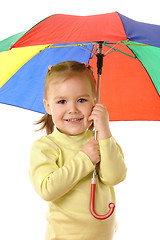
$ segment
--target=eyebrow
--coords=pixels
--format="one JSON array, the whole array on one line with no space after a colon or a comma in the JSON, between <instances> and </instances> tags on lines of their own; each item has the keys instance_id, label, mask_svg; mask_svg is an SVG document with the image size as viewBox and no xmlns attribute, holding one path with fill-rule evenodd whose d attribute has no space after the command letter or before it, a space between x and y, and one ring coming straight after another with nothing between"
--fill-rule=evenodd
<instances>
[{"instance_id":1,"label":"eyebrow","mask_svg":"<svg viewBox=\"0 0 160 240\"><path fill-rule=\"evenodd\" d=\"M55 100L60 99L64 99L68 97L65 96L58 96L54 98ZM88 97L90 97L89 94L83 94L85 95L81 95L77 96L77 98Z\"/></svg>"},{"instance_id":2,"label":"eyebrow","mask_svg":"<svg viewBox=\"0 0 160 240\"><path fill-rule=\"evenodd\" d=\"M59 99L63 99L67 97L64 96L58 96L54 98L55 100Z\"/></svg>"}]
</instances>

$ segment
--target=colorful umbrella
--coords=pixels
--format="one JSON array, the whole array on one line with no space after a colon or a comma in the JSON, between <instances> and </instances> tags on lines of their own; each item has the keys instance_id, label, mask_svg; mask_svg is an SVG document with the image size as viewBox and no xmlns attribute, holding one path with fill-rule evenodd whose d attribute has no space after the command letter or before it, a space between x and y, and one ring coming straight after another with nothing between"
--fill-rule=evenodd
<instances>
[{"instance_id":1,"label":"colorful umbrella","mask_svg":"<svg viewBox=\"0 0 160 240\"><path fill-rule=\"evenodd\" d=\"M104 56L103 67L103 71L101 83L101 92L100 101L104 103L109 111L110 121L119 120L160 120L160 69L159 65L160 61L160 26L156 25L143 23L132 20L116 12L112 13L90 16L53 15L43 20L28 31L17 34L0 42L0 102L43 113L45 113L43 105L43 95L44 79L49 65L54 65L61 61L74 60L82 62L86 62L93 66L93 70L96 75L96 60L97 42L103 42L103 52Z\"/></svg>"},{"instance_id":2,"label":"colorful umbrella","mask_svg":"<svg viewBox=\"0 0 160 240\"><path fill-rule=\"evenodd\" d=\"M26 32L22 32L0 42L0 102L43 113L45 113L43 105L43 92L45 76L49 65L54 65L62 61L75 60L81 62L86 62L90 64L96 74L98 66L98 99L105 104L108 110L111 121L116 120L160 120L160 69L159 65L160 61L160 26L138 22L128 18L116 12L106 14L90 16L53 15L45 19ZM95 177L94 171L91 188L91 202L90 209L93 216L99 219L103 219L108 217L114 212L114 204L110 202L109 206L110 210L106 215L102 216L97 215L94 211ZM100 77L103 70L101 85L101 94L99 94L100 86Z\"/></svg>"}]
</instances>

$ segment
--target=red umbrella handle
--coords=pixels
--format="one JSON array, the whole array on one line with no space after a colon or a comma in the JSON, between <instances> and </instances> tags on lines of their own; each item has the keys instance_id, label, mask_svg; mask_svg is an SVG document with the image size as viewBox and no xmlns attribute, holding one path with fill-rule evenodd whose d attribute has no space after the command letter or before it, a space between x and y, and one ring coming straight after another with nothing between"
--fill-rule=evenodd
<instances>
[{"instance_id":1,"label":"red umbrella handle","mask_svg":"<svg viewBox=\"0 0 160 240\"><path fill-rule=\"evenodd\" d=\"M114 212L115 204L111 202L112 203L108 203L110 204L108 205L110 209L107 214L103 215L99 215L95 213L94 209L95 197L95 191L96 185L95 178L92 178L91 189L90 204L90 211L93 216L97 219L102 220L109 218L113 213Z\"/></svg>"}]
</instances>

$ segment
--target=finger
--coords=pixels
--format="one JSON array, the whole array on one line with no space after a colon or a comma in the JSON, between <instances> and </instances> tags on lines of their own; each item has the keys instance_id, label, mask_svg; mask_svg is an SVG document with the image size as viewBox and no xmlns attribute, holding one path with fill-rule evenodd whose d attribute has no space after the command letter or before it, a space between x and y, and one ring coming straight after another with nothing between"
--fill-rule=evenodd
<instances>
[{"instance_id":1,"label":"finger","mask_svg":"<svg viewBox=\"0 0 160 240\"><path fill-rule=\"evenodd\" d=\"M106 106L105 105L101 103L97 103L94 108L98 107L99 108L106 109Z\"/></svg>"},{"instance_id":2,"label":"finger","mask_svg":"<svg viewBox=\"0 0 160 240\"><path fill-rule=\"evenodd\" d=\"M95 139L95 136L93 136L92 139L91 139L93 144L99 146L99 144L98 140Z\"/></svg>"},{"instance_id":3,"label":"finger","mask_svg":"<svg viewBox=\"0 0 160 240\"><path fill-rule=\"evenodd\" d=\"M88 117L88 121L93 121L94 119L92 114Z\"/></svg>"},{"instance_id":4,"label":"finger","mask_svg":"<svg viewBox=\"0 0 160 240\"><path fill-rule=\"evenodd\" d=\"M91 139L92 142L95 141L95 137L94 135Z\"/></svg>"},{"instance_id":5,"label":"finger","mask_svg":"<svg viewBox=\"0 0 160 240\"><path fill-rule=\"evenodd\" d=\"M98 151L99 149L99 144L97 140L93 139L91 139L90 144L92 148L93 146L93 150Z\"/></svg>"},{"instance_id":6,"label":"finger","mask_svg":"<svg viewBox=\"0 0 160 240\"><path fill-rule=\"evenodd\" d=\"M106 105L96 105L93 109L92 113L93 112L98 111L103 112L107 112L107 110L105 106Z\"/></svg>"},{"instance_id":7,"label":"finger","mask_svg":"<svg viewBox=\"0 0 160 240\"><path fill-rule=\"evenodd\" d=\"M91 147L95 153L96 152L99 151L99 146L98 145L93 143L91 146Z\"/></svg>"}]
</instances>

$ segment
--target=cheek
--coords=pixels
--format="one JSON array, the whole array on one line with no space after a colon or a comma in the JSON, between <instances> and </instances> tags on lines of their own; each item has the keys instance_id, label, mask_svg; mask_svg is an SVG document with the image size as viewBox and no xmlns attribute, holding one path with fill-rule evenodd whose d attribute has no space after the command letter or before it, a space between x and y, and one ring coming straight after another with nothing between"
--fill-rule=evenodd
<instances>
[{"instance_id":1,"label":"cheek","mask_svg":"<svg viewBox=\"0 0 160 240\"><path fill-rule=\"evenodd\" d=\"M55 122L58 118L59 119L63 116L63 112L61 108L59 107L53 107L52 110L52 118Z\"/></svg>"},{"instance_id":2,"label":"cheek","mask_svg":"<svg viewBox=\"0 0 160 240\"><path fill-rule=\"evenodd\" d=\"M93 104L90 103L90 105L89 103L85 109L85 114L88 116L90 116L93 108Z\"/></svg>"}]
</instances>

